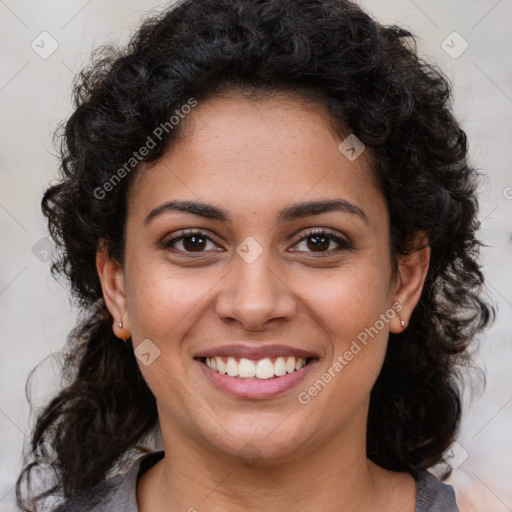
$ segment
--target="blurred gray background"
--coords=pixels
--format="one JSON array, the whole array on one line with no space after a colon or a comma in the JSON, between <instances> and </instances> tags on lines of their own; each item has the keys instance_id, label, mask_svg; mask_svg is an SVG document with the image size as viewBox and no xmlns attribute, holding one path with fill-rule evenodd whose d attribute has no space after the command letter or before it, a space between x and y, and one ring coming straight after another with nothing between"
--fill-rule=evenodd
<instances>
[{"instance_id":1,"label":"blurred gray background","mask_svg":"<svg viewBox=\"0 0 512 512\"><path fill-rule=\"evenodd\" d=\"M148 0L0 0L0 116L1 122L0 185L0 325L1 347L0 370L0 511L14 512L14 484L22 463L22 447L27 441L33 421L25 395L25 383L30 370L44 360L37 373L31 395L35 407L41 407L50 392L58 388L59 363L49 356L64 346L66 335L73 325L76 312L70 305L65 285L56 283L49 274L47 231L40 212L40 201L44 190L57 175L58 163L51 140L56 125L71 114L70 93L73 76L87 63L92 49L110 40L123 43L145 14L161 10L166 5ZM455 487L461 511L512 511L512 175L510 154L512 143L512 0L387 0L359 0L360 4L382 22L399 24L417 34L420 53L428 60L439 63L454 86L454 108L468 135L473 163L487 175L480 192L482 230L480 238L490 246L482 251L481 260L488 283L488 294L498 306L498 317L493 327L480 340L477 364L485 370L487 382L485 393L478 392L478 382L469 378L465 400L466 406L460 437L447 458L455 469L449 481Z\"/></svg>"}]
</instances>

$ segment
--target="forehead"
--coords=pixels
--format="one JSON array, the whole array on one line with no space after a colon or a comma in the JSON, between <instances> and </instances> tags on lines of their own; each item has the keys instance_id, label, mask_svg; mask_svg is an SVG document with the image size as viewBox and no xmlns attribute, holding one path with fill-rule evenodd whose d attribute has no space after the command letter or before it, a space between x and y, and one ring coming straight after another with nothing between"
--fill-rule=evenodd
<instances>
[{"instance_id":1,"label":"forehead","mask_svg":"<svg viewBox=\"0 0 512 512\"><path fill-rule=\"evenodd\" d=\"M159 204L173 198L207 201L228 208L256 211L263 215L285 204L329 197L342 197L368 210L369 216L382 216L387 210L384 198L378 188L371 164L371 155L366 150L355 160L348 159L338 146L351 131L339 135L335 132L329 112L323 105L287 96L280 96L258 100L232 95L225 97L216 97L200 103L181 120L180 139L171 146L156 164L144 165L138 169L130 191L129 208L131 215L141 216Z\"/></svg>"}]
</instances>

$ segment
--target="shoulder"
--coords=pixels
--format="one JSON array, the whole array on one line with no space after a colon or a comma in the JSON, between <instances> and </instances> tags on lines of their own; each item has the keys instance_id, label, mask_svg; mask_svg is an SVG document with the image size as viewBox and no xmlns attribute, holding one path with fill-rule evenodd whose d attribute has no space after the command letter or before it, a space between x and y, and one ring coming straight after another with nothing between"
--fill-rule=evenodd
<instances>
[{"instance_id":1,"label":"shoulder","mask_svg":"<svg viewBox=\"0 0 512 512\"><path fill-rule=\"evenodd\" d=\"M417 481L417 499L415 512L459 512L456 502L454 489L451 485L444 484L429 472L424 470L420 472Z\"/></svg>"},{"instance_id":2,"label":"shoulder","mask_svg":"<svg viewBox=\"0 0 512 512\"><path fill-rule=\"evenodd\" d=\"M143 455L136 460L124 475L117 475L96 485L92 488L86 490L76 497L53 510L53 512L117 512L122 509L125 512L138 512L136 498L136 487L138 476L165 456L163 451L158 451Z\"/></svg>"}]
</instances>

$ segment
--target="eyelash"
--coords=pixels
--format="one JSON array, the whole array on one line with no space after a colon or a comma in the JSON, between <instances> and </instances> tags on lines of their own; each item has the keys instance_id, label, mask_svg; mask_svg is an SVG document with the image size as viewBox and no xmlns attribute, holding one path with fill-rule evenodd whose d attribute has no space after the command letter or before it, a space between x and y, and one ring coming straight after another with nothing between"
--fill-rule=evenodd
<instances>
[{"instance_id":1,"label":"eyelash","mask_svg":"<svg viewBox=\"0 0 512 512\"><path fill-rule=\"evenodd\" d=\"M331 249L327 251L320 251L316 253L313 251L304 251L317 255L314 257L330 256L334 253L338 253L345 250L349 250L354 249L349 241L342 238L336 234L324 228L314 228L305 232L301 238L296 241L293 245L296 245L314 236L325 236L339 245L339 247L335 249ZM162 243L162 248L167 249L172 248L173 244L179 241L192 236L199 236L202 238L220 245L214 236L209 235L199 230L190 229L179 232L178 235ZM198 251L197 253L179 250L179 252L182 252L188 255L204 253L206 251ZM295 252L304 252L302 251L292 251Z\"/></svg>"}]
</instances>

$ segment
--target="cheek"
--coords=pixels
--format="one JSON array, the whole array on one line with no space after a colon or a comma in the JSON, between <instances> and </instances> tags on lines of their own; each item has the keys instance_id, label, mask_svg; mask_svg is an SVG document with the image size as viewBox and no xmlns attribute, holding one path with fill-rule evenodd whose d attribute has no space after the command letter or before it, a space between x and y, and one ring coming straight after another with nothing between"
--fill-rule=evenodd
<instances>
[{"instance_id":1,"label":"cheek","mask_svg":"<svg viewBox=\"0 0 512 512\"><path fill-rule=\"evenodd\" d=\"M199 273L191 269L186 270L173 268L169 265L164 263L134 262L127 285L128 303L128 312L133 333L137 339L149 338L154 340L162 349L179 349L179 344L171 343L189 328L197 319L195 315L208 299L208 291L212 289L216 281L204 271Z\"/></svg>"},{"instance_id":2,"label":"cheek","mask_svg":"<svg viewBox=\"0 0 512 512\"><path fill-rule=\"evenodd\" d=\"M307 277L302 280L308 284L303 287L302 296L307 308L313 312L319 325L324 326L335 344L346 343L365 329L375 324L381 314L385 314L390 305L392 296L390 292L387 272L379 263L371 264L361 261L361 263L344 266L328 274Z\"/></svg>"},{"instance_id":3,"label":"cheek","mask_svg":"<svg viewBox=\"0 0 512 512\"><path fill-rule=\"evenodd\" d=\"M317 323L328 335L330 345L322 379L329 387L331 391L323 396L327 410L339 410L339 403L345 404L347 410L352 410L365 402L381 369L386 352L389 328L389 319L384 316L391 307L391 296L389 292L388 272L378 261L374 264L362 263L343 267L329 275L318 279L307 279L308 284L303 296L307 306L314 315ZM315 387L319 390L323 386L319 384ZM312 388L313 393L318 392ZM383 314L385 319L381 320ZM315 386L313 382L309 384Z\"/></svg>"},{"instance_id":4,"label":"cheek","mask_svg":"<svg viewBox=\"0 0 512 512\"><path fill-rule=\"evenodd\" d=\"M171 268L169 264L146 261L137 261L134 257L127 282L128 312L135 349L143 340L148 339L158 347L159 355L148 367L138 361L139 368L146 382L159 403L171 408L173 416L189 426L190 419L184 411L189 411L196 403L190 393L183 393L183 382L190 377L187 356L183 352L185 346L183 342L199 322L210 291L218 280L204 272L198 273L191 269L187 271Z\"/></svg>"}]
</instances>

